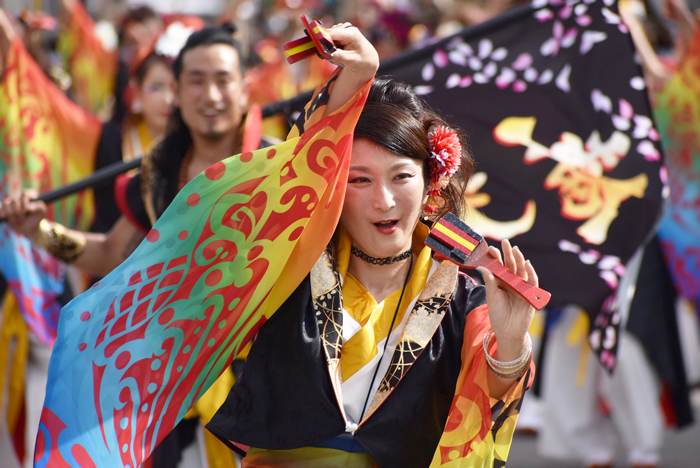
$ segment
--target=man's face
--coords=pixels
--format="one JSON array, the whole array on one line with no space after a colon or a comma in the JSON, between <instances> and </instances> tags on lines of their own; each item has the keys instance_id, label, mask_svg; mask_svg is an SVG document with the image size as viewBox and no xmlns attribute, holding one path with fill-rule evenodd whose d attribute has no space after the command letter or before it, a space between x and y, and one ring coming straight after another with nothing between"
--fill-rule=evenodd
<instances>
[{"instance_id":1,"label":"man's face","mask_svg":"<svg viewBox=\"0 0 700 468\"><path fill-rule=\"evenodd\" d=\"M235 48L225 43L195 47L185 52L181 74L179 78L176 96L183 120L192 134L208 140L218 140L231 132L236 132L240 125L247 101L247 91L239 64L239 57Z\"/></svg>"}]
</instances>

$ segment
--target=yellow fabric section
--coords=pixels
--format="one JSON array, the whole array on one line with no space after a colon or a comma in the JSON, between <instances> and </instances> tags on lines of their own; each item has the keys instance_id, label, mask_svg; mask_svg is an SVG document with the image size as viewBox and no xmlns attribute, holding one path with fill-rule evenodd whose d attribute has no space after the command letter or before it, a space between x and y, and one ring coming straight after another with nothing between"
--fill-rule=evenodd
<instances>
[{"instance_id":1,"label":"yellow fabric section","mask_svg":"<svg viewBox=\"0 0 700 468\"><path fill-rule=\"evenodd\" d=\"M145 122L146 121L142 117L136 125L137 133L140 143L142 149L144 152L148 152L153 142L153 138L148 129Z\"/></svg>"},{"instance_id":2,"label":"yellow fabric section","mask_svg":"<svg viewBox=\"0 0 700 468\"><path fill-rule=\"evenodd\" d=\"M589 320L588 316L585 312L580 311L575 321L568 332L566 338L566 344L570 347L580 346L580 351L576 382L579 387L583 385L585 381L586 371L588 363L588 358L590 354L590 347L588 339L589 327Z\"/></svg>"},{"instance_id":3,"label":"yellow fabric section","mask_svg":"<svg viewBox=\"0 0 700 468\"><path fill-rule=\"evenodd\" d=\"M619 0L618 5L618 11L622 12L624 10L628 11L636 16L641 19L645 18L647 14L645 5L643 1L635 0Z\"/></svg>"},{"instance_id":4,"label":"yellow fabric section","mask_svg":"<svg viewBox=\"0 0 700 468\"><path fill-rule=\"evenodd\" d=\"M444 226L438 223L439 224L435 224L434 229L442 233L458 243L463 246L468 248L470 251L474 249L475 245L465 239Z\"/></svg>"},{"instance_id":5,"label":"yellow fabric section","mask_svg":"<svg viewBox=\"0 0 700 468\"><path fill-rule=\"evenodd\" d=\"M237 468L238 466L233 452L216 437L212 433L205 429L204 432L204 439L207 456L208 468Z\"/></svg>"},{"instance_id":6,"label":"yellow fabric section","mask_svg":"<svg viewBox=\"0 0 700 468\"><path fill-rule=\"evenodd\" d=\"M411 301L420 293L426 283L431 264L431 250L423 245L430 230L420 222L412 235L414 252L420 252L416 261L392 330L389 329L401 295L401 289L395 291L378 304L361 283L351 274L347 272L352 241L349 234L341 225L336 241L337 259L339 270L344 277L343 288L343 308L363 327L343 345L341 356L341 371L344 382L374 359L378 352L378 346L401 322Z\"/></svg>"},{"instance_id":7,"label":"yellow fabric section","mask_svg":"<svg viewBox=\"0 0 700 468\"><path fill-rule=\"evenodd\" d=\"M252 448L242 462L242 468L347 468L373 468L377 466L368 454L352 453L333 449L309 447L289 450L263 450Z\"/></svg>"},{"instance_id":8,"label":"yellow fabric section","mask_svg":"<svg viewBox=\"0 0 700 468\"><path fill-rule=\"evenodd\" d=\"M18 303L13 293L7 291L2 304L2 322L0 326L0 402L6 403L7 415L2 414L3 409L0 405L0 417L6 417L7 426L10 432L14 431L20 415L24 398L24 380L28 354L29 340L27 327L19 310ZM5 389L8 389L9 395L4 395ZM9 383L5 381L9 377Z\"/></svg>"},{"instance_id":9,"label":"yellow fabric section","mask_svg":"<svg viewBox=\"0 0 700 468\"><path fill-rule=\"evenodd\" d=\"M225 401L235 381L236 380L229 366L224 372L201 398L197 402L193 408L185 415L185 419L200 418L200 422L204 426L209 422L219 408ZM237 466L233 452L216 437L207 430L203 432L208 464L208 468L236 468Z\"/></svg>"},{"instance_id":10,"label":"yellow fabric section","mask_svg":"<svg viewBox=\"0 0 700 468\"><path fill-rule=\"evenodd\" d=\"M253 342L249 342L236 356L236 360L246 360L250 351Z\"/></svg>"}]
</instances>

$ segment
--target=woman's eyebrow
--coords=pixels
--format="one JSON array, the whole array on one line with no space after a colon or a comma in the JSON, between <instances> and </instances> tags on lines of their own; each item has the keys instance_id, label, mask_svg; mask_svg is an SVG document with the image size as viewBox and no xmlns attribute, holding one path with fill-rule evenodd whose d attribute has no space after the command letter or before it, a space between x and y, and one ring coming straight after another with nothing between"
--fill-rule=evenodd
<instances>
[{"instance_id":1,"label":"woman's eyebrow","mask_svg":"<svg viewBox=\"0 0 700 468\"><path fill-rule=\"evenodd\" d=\"M399 169L406 166L408 166L412 163L406 161L402 161L397 163L390 167L391 171ZM366 172L370 172L371 170L368 166L364 166L354 165L355 166L350 166L349 170L362 171Z\"/></svg>"},{"instance_id":2,"label":"woman's eyebrow","mask_svg":"<svg viewBox=\"0 0 700 468\"><path fill-rule=\"evenodd\" d=\"M361 171L368 172L370 171L369 167L365 166L350 166L349 170Z\"/></svg>"}]
</instances>

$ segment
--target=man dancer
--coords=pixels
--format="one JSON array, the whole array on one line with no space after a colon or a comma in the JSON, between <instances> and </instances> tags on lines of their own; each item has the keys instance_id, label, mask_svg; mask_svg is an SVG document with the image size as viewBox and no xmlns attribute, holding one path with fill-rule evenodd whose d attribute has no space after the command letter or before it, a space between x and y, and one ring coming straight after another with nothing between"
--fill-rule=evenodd
<instances>
[{"instance_id":1,"label":"man dancer","mask_svg":"<svg viewBox=\"0 0 700 468\"><path fill-rule=\"evenodd\" d=\"M45 203L29 201L37 195L27 190L19 198L7 198L0 203L0 217L6 217L9 226L55 256L94 276L105 276L130 255L144 238L147 232L185 184L208 167L241 151L243 136L243 123L248 103L242 48L232 35L235 29L230 25L207 27L192 34L180 52L173 66L176 79L176 109L171 119L169 132L144 161L140 175L118 184L117 195L122 216L107 234L74 231L45 219L47 211ZM175 468L183 455L183 465L192 466L187 453L181 454L181 449L190 444L200 426L195 419L185 419L157 448L152 459L154 468ZM205 419L210 418L219 405L205 395L195 409ZM221 454L208 451L209 458L219 466L232 465L233 460L220 460L233 454L221 444ZM222 386L221 398L225 398L233 382L230 374L225 374L216 382ZM209 392L216 393L216 383Z\"/></svg>"}]
</instances>

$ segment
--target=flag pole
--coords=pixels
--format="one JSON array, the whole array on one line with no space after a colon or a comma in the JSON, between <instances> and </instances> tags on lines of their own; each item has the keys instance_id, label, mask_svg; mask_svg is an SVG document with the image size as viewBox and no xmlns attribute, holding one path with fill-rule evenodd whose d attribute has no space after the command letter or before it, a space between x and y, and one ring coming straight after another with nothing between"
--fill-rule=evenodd
<instances>
[{"instance_id":1,"label":"flag pole","mask_svg":"<svg viewBox=\"0 0 700 468\"><path fill-rule=\"evenodd\" d=\"M440 39L434 42L430 42L422 47L407 50L383 61L380 66L376 75L390 74L398 66L432 53L435 48L446 44L456 36L466 38L483 33L505 22L514 21L524 15L531 14L531 8L528 4L512 9L488 21L464 29L455 35ZM40 195L35 199L48 203L52 202L103 182L130 170L139 167L141 163L141 157L128 162L118 162L94 172L93 174L79 181ZM262 116L265 118L279 114L291 114L293 110L303 108L313 95L313 90L300 94L290 99L270 104L262 108ZM0 223L5 221L4 217L0 219Z\"/></svg>"}]
</instances>

